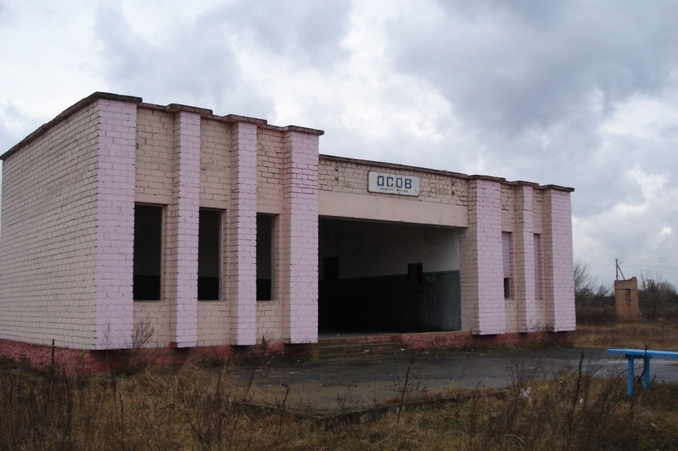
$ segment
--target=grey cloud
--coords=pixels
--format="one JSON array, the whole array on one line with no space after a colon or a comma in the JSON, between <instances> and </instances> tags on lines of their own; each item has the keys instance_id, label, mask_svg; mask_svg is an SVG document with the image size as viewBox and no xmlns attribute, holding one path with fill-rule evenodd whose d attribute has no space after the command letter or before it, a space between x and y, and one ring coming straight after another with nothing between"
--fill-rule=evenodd
<instances>
[{"instance_id":1,"label":"grey cloud","mask_svg":"<svg viewBox=\"0 0 678 451\"><path fill-rule=\"evenodd\" d=\"M601 90L604 108L609 109L635 92L654 93L661 91L669 79L676 62L675 46L677 33L673 25L678 13L678 5L663 4L662 8L643 2L610 3L603 5L599 2L573 2L554 7L536 6L534 2L507 2L485 3L443 2L445 16L435 27L412 26L408 18L401 18L391 26L392 48L397 69L417 74L433 82L467 120L491 125L508 134L518 133L528 125L545 126L559 120L565 114L571 114L586 104L593 90Z\"/></svg>"},{"instance_id":2,"label":"grey cloud","mask_svg":"<svg viewBox=\"0 0 678 451\"><path fill-rule=\"evenodd\" d=\"M19 127L11 129L4 123L0 121L0 154L4 153L19 142L29 134L36 130L42 124L47 122L52 118L34 116L22 110L13 103L9 102L4 105L0 105L0 118L5 117L12 118L12 121L20 125Z\"/></svg>"},{"instance_id":3,"label":"grey cloud","mask_svg":"<svg viewBox=\"0 0 678 451\"><path fill-rule=\"evenodd\" d=\"M8 7L6 6L4 1L0 2L0 24L2 24L6 23L8 16L9 16Z\"/></svg>"},{"instance_id":4,"label":"grey cloud","mask_svg":"<svg viewBox=\"0 0 678 451\"><path fill-rule=\"evenodd\" d=\"M343 1L317 3L268 1L255 3L245 2L226 3L202 14L192 27L177 29L169 41L160 45L148 43L134 33L116 6L99 10L96 29L97 35L103 45L102 57L106 60L107 78L115 90L142 96L146 100L158 103L177 102L197 104L215 109L218 114L235 113L265 118L274 113L274 101L264 92L258 92L252 87L237 61L238 45L265 48L288 57L299 66L311 64L323 65L330 64L343 54L339 42L344 35L348 16L348 3Z\"/></svg>"},{"instance_id":5,"label":"grey cloud","mask_svg":"<svg viewBox=\"0 0 678 451\"><path fill-rule=\"evenodd\" d=\"M314 2L299 0L287 1L265 0L255 2L241 1L225 4L202 16L201 23L206 26L226 23L237 30L239 35L244 36L275 53L293 58L293 63L299 66L311 66L325 67L348 56L347 52L341 47L340 42L347 32L350 7L350 2L345 0Z\"/></svg>"},{"instance_id":6,"label":"grey cloud","mask_svg":"<svg viewBox=\"0 0 678 451\"><path fill-rule=\"evenodd\" d=\"M97 20L96 33L103 46L102 56L106 63L106 76L113 90L127 94L142 96L146 101L158 103L184 103L215 109L218 114L236 113L254 116L264 116L273 110L272 102L249 87L236 61L235 53L229 38L228 27L213 26L209 28L198 26L178 31L162 46L151 44L135 34L120 12L114 8L100 10Z\"/></svg>"},{"instance_id":7,"label":"grey cloud","mask_svg":"<svg viewBox=\"0 0 678 451\"><path fill-rule=\"evenodd\" d=\"M487 170L501 176L574 186L587 198L578 214L606 210L625 198L632 203L640 202L638 186L624 176L627 168L637 162L650 173L659 170L673 154L664 149L670 138L657 143L635 142L633 137L616 137L609 152L608 137L599 127L615 110L618 105L635 95L660 96L676 83L672 71L678 62L678 32L674 26L678 5L670 3L622 2L451 2L439 1L441 16L433 26L426 27L408 17L400 17L390 25L390 49L396 69L429 80L448 100L467 127L479 130L477 136L489 165Z\"/></svg>"},{"instance_id":8,"label":"grey cloud","mask_svg":"<svg viewBox=\"0 0 678 451\"><path fill-rule=\"evenodd\" d=\"M8 128L0 121L0 154L4 153L17 143L18 141L10 132Z\"/></svg>"}]
</instances>

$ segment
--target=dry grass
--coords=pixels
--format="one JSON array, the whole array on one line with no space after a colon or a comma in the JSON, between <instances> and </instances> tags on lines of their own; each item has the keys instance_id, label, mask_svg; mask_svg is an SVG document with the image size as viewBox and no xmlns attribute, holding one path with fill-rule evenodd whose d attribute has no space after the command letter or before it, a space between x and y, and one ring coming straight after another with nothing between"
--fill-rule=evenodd
<instances>
[{"instance_id":1,"label":"dry grass","mask_svg":"<svg viewBox=\"0 0 678 451\"><path fill-rule=\"evenodd\" d=\"M288 412L283 403L263 414L255 414L244 407L242 400L252 400L252 390L235 388L230 383L226 369L207 369L186 365L173 374L161 371L143 371L132 376L102 376L83 378L67 378L57 373L41 374L6 366L0 369L0 449L171 450L269 449L274 450L313 449L450 449L473 450L515 449L671 449L678 447L678 412L678 386L659 385L629 401L624 395L624 381L597 377L595 366L586 364L583 360L580 369L573 374L547 378L538 365L517 362L510 367L514 384L501 396L485 392L472 393L465 400L453 405L411 409L389 415L369 424L341 424L328 430L316 422L300 420Z\"/></svg>"},{"instance_id":2,"label":"dry grass","mask_svg":"<svg viewBox=\"0 0 678 451\"><path fill-rule=\"evenodd\" d=\"M235 449L298 450L412 449L506 450L541 449L567 450L648 449L678 449L678 385L657 384L648 392L639 390L633 399L626 399L624 379L599 377L595 363L582 360L574 373L554 376L545 373L538 362L514 362L508 368L512 377L511 387L501 395L489 392L470 392L456 404L434 405L397 410L374 422L363 424L340 424L326 429L318 421L302 420L288 410L284 399L264 413L256 413L245 406L258 400L252 387L238 388L230 381L227 365L208 368L192 365L169 369L147 369L132 375L119 375L66 377L55 367L47 373L38 373L8 364L0 365L0 449L45 450L79 449L88 450L225 450ZM638 323L595 328L581 327L574 340L579 346L645 346L676 349L677 333L663 323ZM394 403L403 408L402 396Z\"/></svg>"},{"instance_id":3,"label":"dry grass","mask_svg":"<svg viewBox=\"0 0 678 451\"><path fill-rule=\"evenodd\" d=\"M577 330L569 335L569 339L574 346L585 348L605 348L616 347L644 349L647 345L647 349L670 350L678 350L678 328L673 320L659 320L655 321L641 321L629 323L607 323L599 325L577 325Z\"/></svg>"}]
</instances>

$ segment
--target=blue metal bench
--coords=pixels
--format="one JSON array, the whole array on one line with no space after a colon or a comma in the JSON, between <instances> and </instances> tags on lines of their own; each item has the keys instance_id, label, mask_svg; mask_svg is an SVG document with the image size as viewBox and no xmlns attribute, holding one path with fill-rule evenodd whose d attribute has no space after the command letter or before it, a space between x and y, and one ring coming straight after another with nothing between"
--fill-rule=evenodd
<instances>
[{"instance_id":1,"label":"blue metal bench","mask_svg":"<svg viewBox=\"0 0 678 451\"><path fill-rule=\"evenodd\" d=\"M614 354L623 354L627 359L628 366L627 375L627 396L632 398L634 385L634 360L642 358L644 362L643 383L643 387L647 390L651 384L650 367L650 360L655 357L658 358L669 358L678 359L678 352L640 349L608 349L607 352Z\"/></svg>"}]
</instances>

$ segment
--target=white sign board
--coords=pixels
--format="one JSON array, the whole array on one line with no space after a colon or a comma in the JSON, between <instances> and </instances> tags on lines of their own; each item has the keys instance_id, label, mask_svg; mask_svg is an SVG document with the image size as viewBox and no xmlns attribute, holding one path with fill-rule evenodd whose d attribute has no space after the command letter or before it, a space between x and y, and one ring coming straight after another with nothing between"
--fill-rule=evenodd
<instances>
[{"instance_id":1,"label":"white sign board","mask_svg":"<svg viewBox=\"0 0 678 451\"><path fill-rule=\"evenodd\" d=\"M399 175L376 172L369 172L368 188L368 192L385 193L412 196L418 196L420 189L420 177Z\"/></svg>"}]
</instances>

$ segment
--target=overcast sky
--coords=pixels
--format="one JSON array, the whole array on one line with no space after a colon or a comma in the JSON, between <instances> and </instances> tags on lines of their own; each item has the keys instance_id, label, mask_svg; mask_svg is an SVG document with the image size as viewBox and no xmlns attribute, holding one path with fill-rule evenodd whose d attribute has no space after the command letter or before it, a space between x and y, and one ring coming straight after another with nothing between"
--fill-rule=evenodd
<instances>
[{"instance_id":1,"label":"overcast sky","mask_svg":"<svg viewBox=\"0 0 678 451\"><path fill-rule=\"evenodd\" d=\"M320 144L321 153L575 187L572 197L575 260L585 263L599 282L610 286L615 276L614 258L620 258L625 277L647 274L678 284L678 1L639 0L523 1L274 0L192 1L178 0L50 1L0 0L0 154L72 104L98 90L137 96L156 104L182 103L212 109L217 115L238 114L263 118L275 125L299 125L326 130Z\"/></svg>"}]
</instances>

